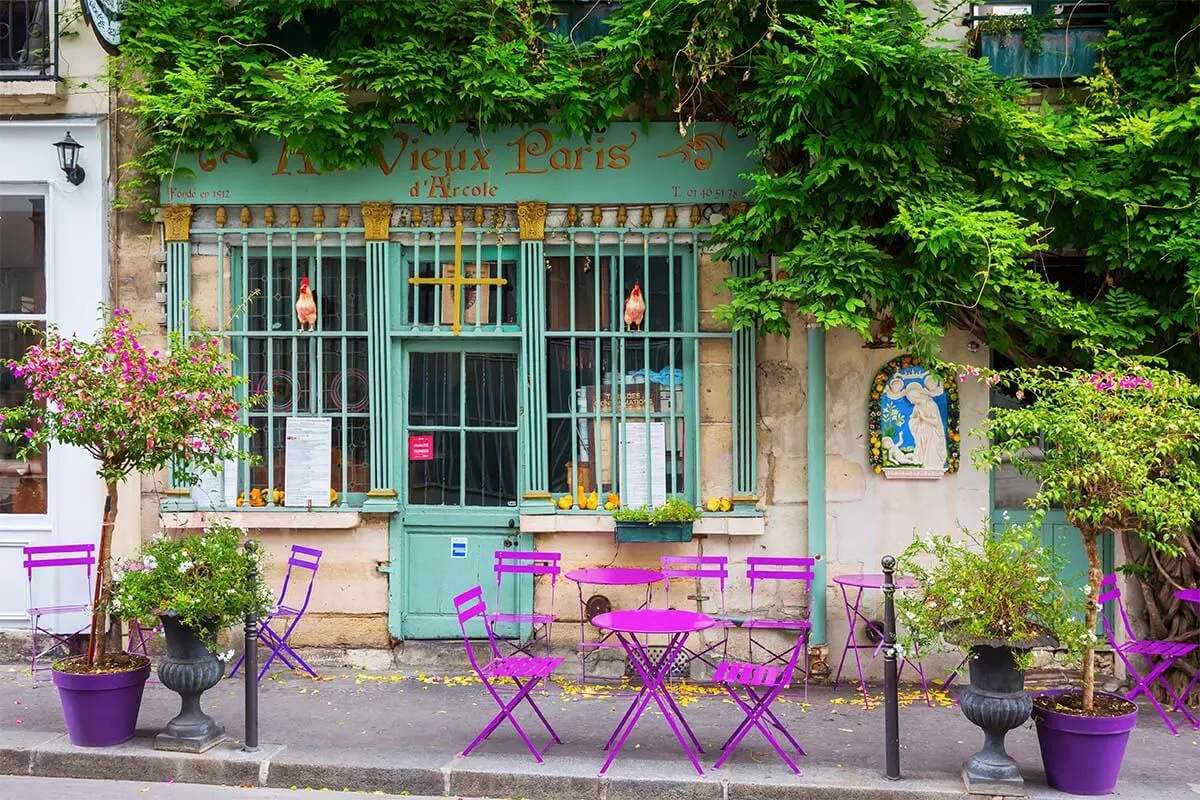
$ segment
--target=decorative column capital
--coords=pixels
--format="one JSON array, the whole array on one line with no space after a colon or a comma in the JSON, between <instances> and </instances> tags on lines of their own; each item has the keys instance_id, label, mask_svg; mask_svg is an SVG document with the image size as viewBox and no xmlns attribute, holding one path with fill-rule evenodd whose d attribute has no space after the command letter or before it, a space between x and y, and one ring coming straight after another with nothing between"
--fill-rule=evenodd
<instances>
[{"instance_id":1,"label":"decorative column capital","mask_svg":"<svg viewBox=\"0 0 1200 800\"><path fill-rule=\"evenodd\" d=\"M521 241L538 240L543 240L548 207L546 202L524 202L517 205L517 217L519 229L519 237Z\"/></svg>"},{"instance_id":2,"label":"decorative column capital","mask_svg":"<svg viewBox=\"0 0 1200 800\"><path fill-rule=\"evenodd\" d=\"M386 241L389 237L389 229L393 205L389 202L365 202L360 205L365 231L365 240L370 241Z\"/></svg>"},{"instance_id":3,"label":"decorative column capital","mask_svg":"<svg viewBox=\"0 0 1200 800\"><path fill-rule=\"evenodd\" d=\"M167 242L184 242L189 240L193 209L191 205L163 205L164 235Z\"/></svg>"}]
</instances>

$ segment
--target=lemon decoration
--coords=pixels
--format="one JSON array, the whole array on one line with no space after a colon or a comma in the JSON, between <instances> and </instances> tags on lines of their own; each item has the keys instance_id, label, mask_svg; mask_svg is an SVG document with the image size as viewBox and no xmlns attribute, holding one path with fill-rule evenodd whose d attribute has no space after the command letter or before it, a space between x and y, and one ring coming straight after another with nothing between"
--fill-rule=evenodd
<instances>
[{"instance_id":1,"label":"lemon decoration","mask_svg":"<svg viewBox=\"0 0 1200 800\"><path fill-rule=\"evenodd\" d=\"M587 496L586 507L589 510L597 510L599 502L598 497L598 492L593 491Z\"/></svg>"},{"instance_id":2,"label":"lemon decoration","mask_svg":"<svg viewBox=\"0 0 1200 800\"><path fill-rule=\"evenodd\" d=\"M715 512L719 510L720 504L720 499L716 497L710 497L705 502L704 509L709 512Z\"/></svg>"},{"instance_id":3,"label":"lemon decoration","mask_svg":"<svg viewBox=\"0 0 1200 800\"><path fill-rule=\"evenodd\" d=\"M728 512L732 511L733 505L731 497L722 497L719 501L719 510L722 512Z\"/></svg>"},{"instance_id":4,"label":"lemon decoration","mask_svg":"<svg viewBox=\"0 0 1200 800\"><path fill-rule=\"evenodd\" d=\"M559 509L567 510L572 508L574 504L573 497L569 494L565 494L556 502Z\"/></svg>"}]
</instances>

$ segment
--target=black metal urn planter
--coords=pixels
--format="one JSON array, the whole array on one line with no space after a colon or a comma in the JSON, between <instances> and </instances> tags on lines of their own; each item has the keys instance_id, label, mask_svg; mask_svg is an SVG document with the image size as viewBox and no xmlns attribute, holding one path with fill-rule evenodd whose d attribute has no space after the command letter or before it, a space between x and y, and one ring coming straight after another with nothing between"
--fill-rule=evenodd
<instances>
[{"instance_id":1,"label":"black metal urn planter","mask_svg":"<svg viewBox=\"0 0 1200 800\"><path fill-rule=\"evenodd\" d=\"M199 632L181 624L172 613L161 616L165 636L167 653L158 666L158 676L164 686L181 696L181 712L167 724L165 731L156 736L155 749L201 754L225 740L225 731L213 718L203 712L200 705L200 695L220 682L226 666L204 643L203 634L212 642L215 626L209 626L207 631Z\"/></svg>"},{"instance_id":2,"label":"black metal urn planter","mask_svg":"<svg viewBox=\"0 0 1200 800\"><path fill-rule=\"evenodd\" d=\"M984 746L963 764L962 773L968 792L972 794L1017 796L1025 794L1024 783L1018 764L1006 751L1004 741L1007 733L1029 721L1033 707L1032 696L1024 690L1024 672L1016 667L1015 652L1054 645L1056 640L1048 636L1010 644L1000 640L979 640L963 643L969 646L969 668L970 684L960 695L959 704L964 716L984 732Z\"/></svg>"}]
</instances>

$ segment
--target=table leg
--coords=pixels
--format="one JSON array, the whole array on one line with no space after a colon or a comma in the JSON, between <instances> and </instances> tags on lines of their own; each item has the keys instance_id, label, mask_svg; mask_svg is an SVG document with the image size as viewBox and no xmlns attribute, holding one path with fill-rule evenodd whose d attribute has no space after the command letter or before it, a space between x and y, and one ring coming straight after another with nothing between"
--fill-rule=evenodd
<instances>
[{"instance_id":1,"label":"table leg","mask_svg":"<svg viewBox=\"0 0 1200 800\"><path fill-rule=\"evenodd\" d=\"M606 744L604 749L608 749L622 729L633 710L647 691L650 684L646 678L647 674L659 676L661 680L668 674L678 653L682 651L686 636L682 634L674 634L657 664L651 662L647 652L641 649L637 655L628 651L631 663L643 678L643 686L623 716L616 729ZM675 714L699 752L704 753L703 748L668 690L664 693Z\"/></svg>"},{"instance_id":2,"label":"table leg","mask_svg":"<svg viewBox=\"0 0 1200 800\"><path fill-rule=\"evenodd\" d=\"M673 701L664 702L662 695L668 694L664 680L674 658L682 649L687 637L686 633L675 634L657 664L649 656L641 642L634 636L617 633L617 637L629 656L632 663L644 681L644 689L630 709L627 722L623 721L616 731L615 744L611 749L600 771L602 775L606 772L647 707L651 698L655 701L682 747L699 774L704 774L696 754L680 731L675 719L678 710ZM694 735L679 713L679 720L694 741ZM645 665L650 665L653 669L647 669Z\"/></svg>"},{"instance_id":3,"label":"table leg","mask_svg":"<svg viewBox=\"0 0 1200 800\"><path fill-rule=\"evenodd\" d=\"M865 710L870 710L870 704L859 652L861 645L857 642L855 621L860 618L869 623L859 610L862 596L864 591L863 587L858 587L855 600L851 605L846 592L846 588L843 584L841 587L849 628L846 647L844 650L835 681L835 688L840 677L842 666L846 656L845 649L853 649L856 666L858 672L860 689L863 697Z\"/></svg>"}]
</instances>

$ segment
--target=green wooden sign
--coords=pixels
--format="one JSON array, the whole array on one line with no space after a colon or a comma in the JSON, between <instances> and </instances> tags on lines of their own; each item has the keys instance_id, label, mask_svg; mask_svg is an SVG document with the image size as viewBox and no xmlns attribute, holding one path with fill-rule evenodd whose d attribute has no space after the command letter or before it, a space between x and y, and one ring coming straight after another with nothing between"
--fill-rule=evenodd
<instances>
[{"instance_id":1,"label":"green wooden sign","mask_svg":"<svg viewBox=\"0 0 1200 800\"><path fill-rule=\"evenodd\" d=\"M586 140L561 138L548 126L502 129L495 132L468 132L464 124L433 136L405 126L375 150L375 162L356 170L323 172L306 154L280 141L260 143L256 156L235 150L186 155L178 165L194 174L164 181L161 198L164 203L215 204L264 204L353 203L389 200L398 204L473 203L502 204L533 200L583 204L604 203L724 203L743 200L748 184L738 175L751 169L750 141L736 136L733 128L713 123L696 123L682 137L676 123L653 123L648 127L622 122Z\"/></svg>"}]
</instances>

